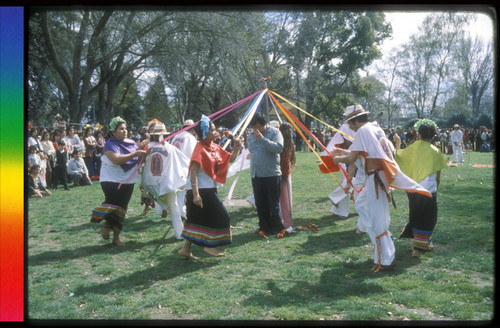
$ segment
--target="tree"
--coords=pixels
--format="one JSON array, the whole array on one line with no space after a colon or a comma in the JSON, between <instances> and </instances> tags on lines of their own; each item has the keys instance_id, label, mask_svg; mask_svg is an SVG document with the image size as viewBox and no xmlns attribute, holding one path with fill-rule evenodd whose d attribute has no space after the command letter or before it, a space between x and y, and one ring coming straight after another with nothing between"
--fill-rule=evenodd
<instances>
[{"instance_id":1,"label":"tree","mask_svg":"<svg viewBox=\"0 0 500 328\"><path fill-rule=\"evenodd\" d=\"M293 39L288 49L287 64L292 75L298 99L302 99L306 111L316 116L340 117L344 110L346 105L354 101L354 97L347 95L354 91L359 77L358 70L367 66L375 59L379 57L380 53L376 46L390 34L390 26L385 22L383 13L370 13L338 11L334 12L315 12L293 13L295 22L291 35ZM308 115L305 119L305 125L309 125L311 119Z\"/></svg>"},{"instance_id":2,"label":"tree","mask_svg":"<svg viewBox=\"0 0 500 328\"><path fill-rule=\"evenodd\" d=\"M154 118L158 119L162 122L166 123L171 120L171 115L169 115L168 107L168 101L167 96L165 90L166 89L161 76L157 76L154 82L146 93L144 99L144 103L146 120L148 121Z\"/></svg>"},{"instance_id":3,"label":"tree","mask_svg":"<svg viewBox=\"0 0 500 328\"><path fill-rule=\"evenodd\" d=\"M406 61L399 71L402 83L402 94L406 102L412 106L418 118L436 116L436 109L443 106L442 96L445 92L443 86L449 76L450 64L454 44L462 37L463 33L462 27L467 23L467 16L450 12L429 15L422 24L421 32L412 36L409 44L404 46L401 55Z\"/></svg>"},{"instance_id":4,"label":"tree","mask_svg":"<svg viewBox=\"0 0 500 328\"><path fill-rule=\"evenodd\" d=\"M165 35L154 35L154 30L163 24L169 16L168 12L151 12L143 13L136 11L127 12L110 9L102 11L57 11L51 12L43 9L39 12L41 19L41 28L47 54L50 62L59 76L65 87L64 94L69 106L68 111L71 121L80 122L85 113L89 110L92 97L97 96L96 105L96 115L99 122L107 123L115 115L114 101L118 85L133 71L139 69L141 64L150 56L164 45Z\"/></svg>"},{"instance_id":5,"label":"tree","mask_svg":"<svg viewBox=\"0 0 500 328\"><path fill-rule=\"evenodd\" d=\"M486 45L477 37L474 39L468 38L461 40L457 49L455 56L458 64L459 72L459 76L455 81L456 87L467 90L463 95L464 103L468 105L472 110L472 117L478 117L480 113L481 105L487 91L493 80L494 73L493 66L493 54L491 42Z\"/></svg>"}]
</instances>

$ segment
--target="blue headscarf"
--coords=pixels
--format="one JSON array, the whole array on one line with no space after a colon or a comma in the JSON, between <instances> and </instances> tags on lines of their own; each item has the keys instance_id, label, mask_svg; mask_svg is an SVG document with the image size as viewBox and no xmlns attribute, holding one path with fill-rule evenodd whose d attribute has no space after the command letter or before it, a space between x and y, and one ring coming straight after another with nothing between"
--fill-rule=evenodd
<instances>
[{"instance_id":1,"label":"blue headscarf","mask_svg":"<svg viewBox=\"0 0 500 328\"><path fill-rule=\"evenodd\" d=\"M203 133L203 138L204 140L207 134L210 130L210 122L211 124L210 118L202 114L200 126Z\"/></svg>"}]
</instances>

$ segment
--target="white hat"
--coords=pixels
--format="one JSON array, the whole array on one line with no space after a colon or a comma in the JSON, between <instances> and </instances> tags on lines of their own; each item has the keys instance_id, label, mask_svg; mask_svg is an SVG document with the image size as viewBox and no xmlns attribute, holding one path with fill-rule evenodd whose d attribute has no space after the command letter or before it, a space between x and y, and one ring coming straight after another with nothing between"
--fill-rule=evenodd
<instances>
[{"instance_id":1,"label":"white hat","mask_svg":"<svg viewBox=\"0 0 500 328\"><path fill-rule=\"evenodd\" d=\"M280 124L278 121L274 120L270 121L269 124L270 126L275 128L279 128Z\"/></svg>"},{"instance_id":2,"label":"white hat","mask_svg":"<svg viewBox=\"0 0 500 328\"><path fill-rule=\"evenodd\" d=\"M345 116L345 122L346 122L354 118L363 115L371 113L369 112L364 110L361 105L352 105L347 107L343 115Z\"/></svg>"},{"instance_id":3,"label":"white hat","mask_svg":"<svg viewBox=\"0 0 500 328\"><path fill-rule=\"evenodd\" d=\"M153 135L161 135L168 134L168 130L167 132L165 125L162 123L156 123L153 130L150 134Z\"/></svg>"},{"instance_id":4,"label":"white hat","mask_svg":"<svg viewBox=\"0 0 500 328\"><path fill-rule=\"evenodd\" d=\"M195 122L191 119L187 119L189 120L185 120L183 124L183 127L193 125L194 123Z\"/></svg>"}]
</instances>

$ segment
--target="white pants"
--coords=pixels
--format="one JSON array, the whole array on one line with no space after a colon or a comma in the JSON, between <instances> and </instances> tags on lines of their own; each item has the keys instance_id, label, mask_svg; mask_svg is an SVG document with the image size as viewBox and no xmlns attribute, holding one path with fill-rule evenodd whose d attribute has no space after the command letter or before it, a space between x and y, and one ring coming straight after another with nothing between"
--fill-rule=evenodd
<instances>
[{"instance_id":1,"label":"white pants","mask_svg":"<svg viewBox=\"0 0 500 328\"><path fill-rule=\"evenodd\" d=\"M168 209L170 216L174 229L175 235L177 239L181 240L183 239L181 236L183 229L183 224L181 218L179 209L177 205L176 199L176 195L175 191L170 193L167 193L159 196L158 198L159 202L155 202L155 208L157 214L161 214L162 211Z\"/></svg>"},{"instance_id":2,"label":"white pants","mask_svg":"<svg viewBox=\"0 0 500 328\"><path fill-rule=\"evenodd\" d=\"M366 201L366 188L363 188L360 193L353 192L354 201L355 209L359 216L357 223L357 227L359 231L363 232L367 232L369 223L368 210L367 204Z\"/></svg>"},{"instance_id":3,"label":"white pants","mask_svg":"<svg viewBox=\"0 0 500 328\"><path fill-rule=\"evenodd\" d=\"M180 214L181 217L186 217L185 199L186 191L180 189L176 191L177 197L177 204Z\"/></svg>"},{"instance_id":4,"label":"white pants","mask_svg":"<svg viewBox=\"0 0 500 328\"><path fill-rule=\"evenodd\" d=\"M329 194L329 197L333 204L332 208L329 210L334 214L344 217L348 217L349 213L350 199L350 193L346 194L340 185L338 188L333 191ZM349 186L345 187L343 188L349 188Z\"/></svg>"},{"instance_id":5,"label":"white pants","mask_svg":"<svg viewBox=\"0 0 500 328\"><path fill-rule=\"evenodd\" d=\"M379 265L379 259L381 265L390 265L395 257L395 247L391 238L391 234L388 229L390 222L389 202L386 194L380 187L378 190L378 199L375 187L376 188L374 180L375 175L368 175L365 187L366 196L366 203L367 207L366 219L363 223L370 238L375 247L374 254L374 263Z\"/></svg>"},{"instance_id":6,"label":"white pants","mask_svg":"<svg viewBox=\"0 0 500 328\"><path fill-rule=\"evenodd\" d=\"M453 149L453 161L455 162L459 162L463 163L464 161L462 149L462 146L457 146L453 143L452 147Z\"/></svg>"}]
</instances>

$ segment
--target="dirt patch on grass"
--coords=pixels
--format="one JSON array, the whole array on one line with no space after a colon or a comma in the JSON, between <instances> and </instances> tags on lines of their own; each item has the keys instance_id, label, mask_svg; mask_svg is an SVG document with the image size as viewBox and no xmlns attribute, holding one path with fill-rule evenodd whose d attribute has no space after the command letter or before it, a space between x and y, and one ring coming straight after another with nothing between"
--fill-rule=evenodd
<instances>
[{"instance_id":1,"label":"dirt patch on grass","mask_svg":"<svg viewBox=\"0 0 500 328\"><path fill-rule=\"evenodd\" d=\"M416 314L423 316L423 320L430 320L434 321L443 320L449 320L449 319L443 316L439 316L429 311L422 309L412 309L408 308L401 304L389 303L393 306L399 311L402 312ZM388 312L388 314L391 320L405 320L403 321L410 320L407 316L405 316L395 315L390 312Z\"/></svg>"}]
</instances>

